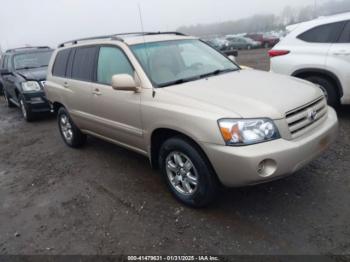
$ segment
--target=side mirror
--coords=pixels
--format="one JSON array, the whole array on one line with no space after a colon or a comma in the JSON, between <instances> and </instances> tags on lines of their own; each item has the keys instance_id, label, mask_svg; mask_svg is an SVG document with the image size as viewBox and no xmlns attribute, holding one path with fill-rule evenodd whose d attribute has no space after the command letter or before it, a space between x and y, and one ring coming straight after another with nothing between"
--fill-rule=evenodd
<instances>
[{"instance_id":1,"label":"side mirror","mask_svg":"<svg viewBox=\"0 0 350 262\"><path fill-rule=\"evenodd\" d=\"M231 61L236 62L235 56L231 55L227 57L231 60Z\"/></svg>"},{"instance_id":2,"label":"side mirror","mask_svg":"<svg viewBox=\"0 0 350 262\"><path fill-rule=\"evenodd\" d=\"M127 74L118 74L112 76L112 88L116 90L128 91L132 91L137 92L139 89L133 77Z\"/></svg>"},{"instance_id":3,"label":"side mirror","mask_svg":"<svg viewBox=\"0 0 350 262\"><path fill-rule=\"evenodd\" d=\"M8 75L13 74L7 69L0 69L0 75Z\"/></svg>"}]
</instances>

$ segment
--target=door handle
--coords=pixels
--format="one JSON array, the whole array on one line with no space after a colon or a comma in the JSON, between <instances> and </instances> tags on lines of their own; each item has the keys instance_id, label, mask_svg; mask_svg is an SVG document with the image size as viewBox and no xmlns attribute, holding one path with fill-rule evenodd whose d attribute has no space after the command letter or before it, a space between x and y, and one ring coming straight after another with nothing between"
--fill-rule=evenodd
<instances>
[{"instance_id":1,"label":"door handle","mask_svg":"<svg viewBox=\"0 0 350 262\"><path fill-rule=\"evenodd\" d=\"M66 88L70 87L69 86L68 82L64 82L63 86Z\"/></svg>"},{"instance_id":2,"label":"door handle","mask_svg":"<svg viewBox=\"0 0 350 262\"><path fill-rule=\"evenodd\" d=\"M103 95L102 94L98 88L95 88L92 93L93 94L99 96Z\"/></svg>"},{"instance_id":3,"label":"door handle","mask_svg":"<svg viewBox=\"0 0 350 262\"><path fill-rule=\"evenodd\" d=\"M341 56L342 55L346 56L350 55L350 51L342 50L338 51L335 51L333 54L337 56Z\"/></svg>"}]
</instances>

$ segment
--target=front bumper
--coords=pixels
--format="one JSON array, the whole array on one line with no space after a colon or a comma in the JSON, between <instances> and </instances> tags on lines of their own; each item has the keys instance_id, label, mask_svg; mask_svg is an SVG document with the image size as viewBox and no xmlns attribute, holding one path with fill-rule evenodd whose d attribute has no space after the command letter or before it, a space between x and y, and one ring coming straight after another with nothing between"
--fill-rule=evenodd
<instances>
[{"instance_id":1,"label":"front bumper","mask_svg":"<svg viewBox=\"0 0 350 262\"><path fill-rule=\"evenodd\" d=\"M38 113L43 112L43 113L52 111L49 103L44 93L42 92L38 92L40 93L24 93L23 96L28 109L29 110L34 113Z\"/></svg>"},{"instance_id":2,"label":"front bumper","mask_svg":"<svg viewBox=\"0 0 350 262\"><path fill-rule=\"evenodd\" d=\"M294 140L289 140L281 139L254 145L239 147L232 147L213 144L203 143L202 146L219 178L223 185L230 187L236 187L261 183L276 179L293 173L300 169L317 157L336 139L338 128L338 120L334 109L329 108L327 119L320 126L304 135Z\"/></svg>"}]
</instances>

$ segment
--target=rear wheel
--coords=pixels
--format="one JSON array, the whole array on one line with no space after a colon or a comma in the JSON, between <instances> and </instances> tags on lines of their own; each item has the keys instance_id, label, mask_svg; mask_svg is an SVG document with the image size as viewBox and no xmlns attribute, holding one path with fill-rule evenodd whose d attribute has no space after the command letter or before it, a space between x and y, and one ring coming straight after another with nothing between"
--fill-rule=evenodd
<instances>
[{"instance_id":1,"label":"rear wheel","mask_svg":"<svg viewBox=\"0 0 350 262\"><path fill-rule=\"evenodd\" d=\"M184 204L194 207L203 207L209 204L214 198L218 188L218 182L216 176L207 160L199 150L189 141L180 137L175 137L167 140L161 147L159 157L159 166L161 167L161 171L167 183L169 188L175 197Z\"/></svg>"},{"instance_id":2,"label":"rear wheel","mask_svg":"<svg viewBox=\"0 0 350 262\"><path fill-rule=\"evenodd\" d=\"M327 99L328 104L334 107L338 106L339 105L339 101L340 99L338 93L337 88L334 83L327 78L322 76L310 76L305 79L307 80L318 85L320 85L319 86L325 95L325 96Z\"/></svg>"},{"instance_id":3,"label":"rear wheel","mask_svg":"<svg viewBox=\"0 0 350 262\"><path fill-rule=\"evenodd\" d=\"M64 107L61 107L58 112L58 124L60 133L65 143L69 146L73 148L78 148L84 145L86 141L86 135L81 132L78 127L74 124L67 111Z\"/></svg>"}]
</instances>

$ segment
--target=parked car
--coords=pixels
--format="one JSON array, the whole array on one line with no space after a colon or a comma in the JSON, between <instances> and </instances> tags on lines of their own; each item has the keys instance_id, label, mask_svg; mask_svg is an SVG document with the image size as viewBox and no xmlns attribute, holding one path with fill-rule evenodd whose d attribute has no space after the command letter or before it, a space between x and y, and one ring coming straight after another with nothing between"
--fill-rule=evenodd
<instances>
[{"instance_id":1,"label":"parked car","mask_svg":"<svg viewBox=\"0 0 350 262\"><path fill-rule=\"evenodd\" d=\"M267 48L273 47L274 46L279 42L279 38L273 37L274 36L270 36L263 34L248 34L244 36L260 43L262 47Z\"/></svg>"},{"instance_id":2,"label":"parked car","mask_svg":"<svg viewBox=\"0 0 350 262\"><path fill-rule=\"evenodd\" d=\"M335 106L339 104L350 104L350 13L338 15L325 17L295 25L286 29L292 32L287 36L269 52L271 59L271 71L278 73L298 77L312 82L316 84L322 89L326 96L329 104Z\"/></svg>"},{"instance_id":3,"label":"parked car","mask_svg":"<svg viewBox=\"0 0 350 262\"><path fill-rule=\"evenodd\" d=\"M262 44L249 38L244 37L232 36L227 36L226 38L230 43L233 49L234 48L239 50L244 49L250 50L251 49L260 48Z\"/></svg>"},{"instance_id":4,"label":"parked car","mask_svg":"<svg viewBox=\"0 0 350 262\"><path fill-rule=\"evenodd\" d=\"M50 106L44 95L43 86L46 79L46 73L48 64L53 50L48 47L25 47L6 51L3 56L3 61L2 68L0 72L3 81L4 95L8 107L12 107L16 106L21 109L24 119L28 121L32 121L37 113L46 112L50 112Z\"/></svg>"},{"instance_id":5,"label":"parked car","mask_svg":"<svg viewBox=\"0 0 350 262\"><path fill-rule=\"evenodd\" d=\"M234 47L228 40L219 38L211 38L213 39L209 39L203 40L214 48L226 54L227 55L231 55L235 57L239 56L238 55L238 51Z\"/></svg>"},{"instance_id":6,"label":"parked car","mask_svg":"<svg viewBox=\"0 0 350 262\"><path fill-rule=\"evenodd\" d=\"M231 187L256 184L276 179L297 171L319 155L336 138L337 118L335 111L327 105L322 91L313 84L288 77L252 70L243 70L221 53L196 38L178 33L139 33L141 34L117 35L76 40L61 44L51 58L45 90L48 98L57 113L59 130L64 142L71 147L81 147L85 142L88 134L130 149L149 157L152 166L160 169L171 191L177 199L190 206L204 206L212 200L220 184Z\"/></svg>"}]
</instances>

